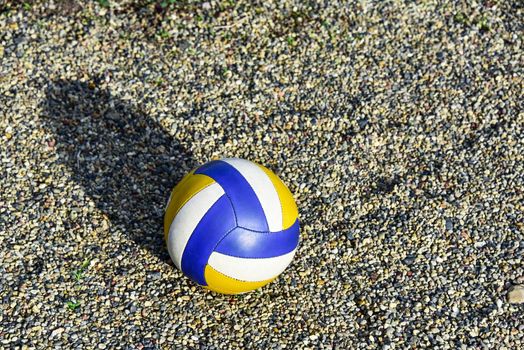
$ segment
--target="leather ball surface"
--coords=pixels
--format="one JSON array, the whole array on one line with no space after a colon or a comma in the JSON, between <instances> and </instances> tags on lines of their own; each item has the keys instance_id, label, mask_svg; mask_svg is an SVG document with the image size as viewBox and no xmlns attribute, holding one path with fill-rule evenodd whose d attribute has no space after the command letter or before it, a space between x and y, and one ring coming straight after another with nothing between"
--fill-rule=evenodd
<instances>
[{"instance_id":1,"label":"leather ball surface","mask_svg":"<svg viewBox=\"0 0 524 350\"><path fill-rule=\"evenodd\" d=\"M247 160L235 158L228 158L207 163L193 170L180 181L173 190L167 205L164 220L165 237L169 253L176 266L187 276L200 285L219 293L234 294L246 292L263 286L275 279L291 262L298 246L299 236L298 210L291 193L284 183L269 169Z\"/></svg>"}]
</instances>

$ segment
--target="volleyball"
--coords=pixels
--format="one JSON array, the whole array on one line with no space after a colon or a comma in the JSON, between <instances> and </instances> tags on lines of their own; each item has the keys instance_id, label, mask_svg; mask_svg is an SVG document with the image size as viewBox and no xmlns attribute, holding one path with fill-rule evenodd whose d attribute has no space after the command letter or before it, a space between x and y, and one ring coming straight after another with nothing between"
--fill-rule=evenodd
<instances>
[{"instance_id":1,"label":"volleyball","mask_svg":"<svg viewBox=\"0 0 524 350\"><path fill-rule=\"evenodd\" d=\"M291 262L296 252L299 240L299 224L297 207L290 191L282 181L270 170L263 166L247 160L236 158L228 158L207 163L191 171L173 189L166 207L164 219L164 234L169 253L175 265L187 276L199 285L219 293L230 294L244 293L266 285L284 271Z\"/></svg>"}]
</instances>

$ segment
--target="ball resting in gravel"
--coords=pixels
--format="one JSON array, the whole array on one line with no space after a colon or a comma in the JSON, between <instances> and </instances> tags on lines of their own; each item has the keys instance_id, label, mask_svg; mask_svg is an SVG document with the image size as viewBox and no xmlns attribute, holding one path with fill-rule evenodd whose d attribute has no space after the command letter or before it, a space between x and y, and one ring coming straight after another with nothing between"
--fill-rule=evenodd
<instances>
[{"instance_id":1,"label":"ball resting in gravel","mask_svg":"<svg viewBox=\"0 0 524 350\"><path fill-rule=\"evenodd\" d=\"M299 239L299 225L297 208L290 191L276 175L267 168L243 159L230 158L208 163L192 171L173 189L166 208L164 225L165 236L169 252L176 266L195 282L207 288L220 293L235 294L249 291L265 285L277 277L290 263L296 251Z\"/></svg>"}]
</instances>

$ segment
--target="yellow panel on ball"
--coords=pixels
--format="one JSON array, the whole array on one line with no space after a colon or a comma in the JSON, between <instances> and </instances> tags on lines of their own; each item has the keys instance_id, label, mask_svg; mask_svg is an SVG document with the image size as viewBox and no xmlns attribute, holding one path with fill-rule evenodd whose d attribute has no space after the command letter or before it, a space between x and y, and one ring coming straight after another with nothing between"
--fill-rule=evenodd
<instances>
[{"instance_id":1,"label":"yellow panel on ball","mask_svg":"<svg viewBox=\"0 0 524 350\"><path fill-rule=\"evenodd\" d=\"M220 293L229 294L235 294L244 293L261 287L271 282L274 278L262 281L254 282L249 282L237 280L227 276L217 271L210 266L206 264L205 273L205 277L207 284L206 288L213 291Z\"/></svg>"}]
</instances>

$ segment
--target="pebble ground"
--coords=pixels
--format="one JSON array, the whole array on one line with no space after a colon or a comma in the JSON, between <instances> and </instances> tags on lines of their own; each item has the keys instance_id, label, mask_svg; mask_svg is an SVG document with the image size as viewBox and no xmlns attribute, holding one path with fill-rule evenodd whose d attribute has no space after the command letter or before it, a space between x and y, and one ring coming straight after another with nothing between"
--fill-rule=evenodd
<instances>
[{"instance_id":1,"label":"pebble ground","mask_svg":"<svg viewBox=\"0 0 524 350\"><path fill-rule=\"evenodd\" d=\"M161 349L524 349L523 266L524 240L524 7L522 1L219 1L53 1L0 1L0 348ZM293 264L277 281L259 291L239 296L222 296L198 288L173 267L162 239L162 213L171 187L193 166L223 156L239 156L264 164L278 173L296 196L302 222L301 245Z\"/></svg>"}]
</instances>

